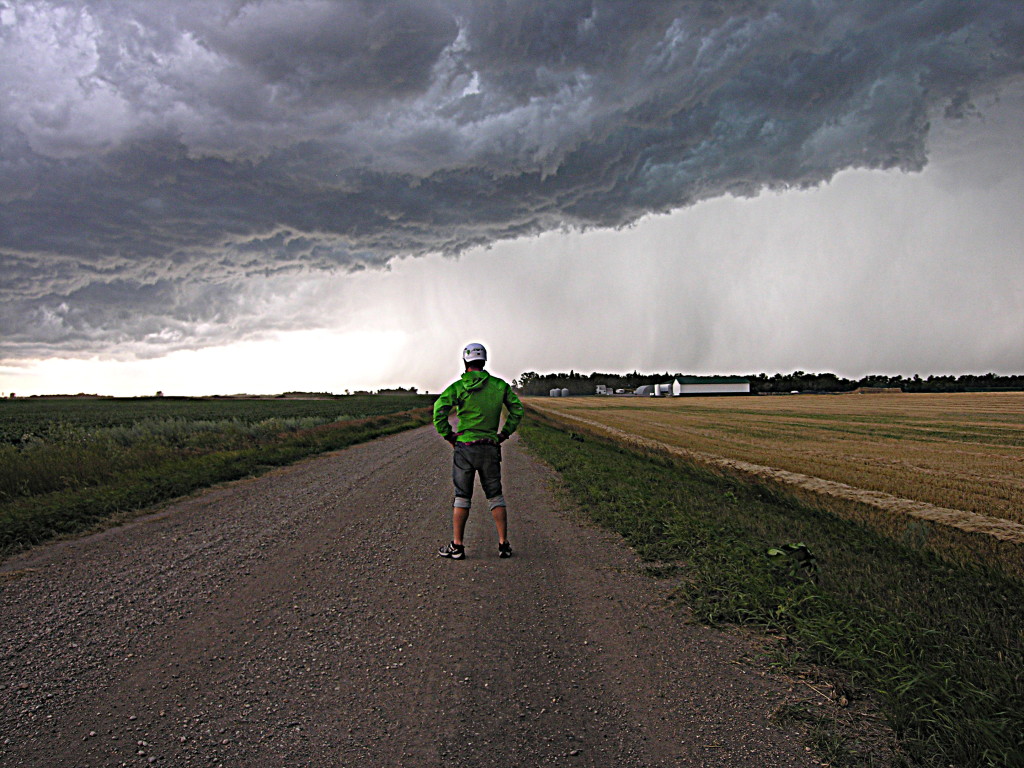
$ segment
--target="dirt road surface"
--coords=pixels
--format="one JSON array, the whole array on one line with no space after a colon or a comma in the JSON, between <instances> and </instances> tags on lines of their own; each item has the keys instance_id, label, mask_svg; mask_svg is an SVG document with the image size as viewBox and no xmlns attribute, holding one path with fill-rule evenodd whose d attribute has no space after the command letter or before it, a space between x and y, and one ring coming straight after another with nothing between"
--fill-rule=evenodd
<instances>
[{"instance_id":1,"label":"dirt road surface","mask_svg":"<svg viewBox=\"0 0 1024 768\"><path fill-rule=\"evenodd\" d=\"M0 763L4 766L534 766L815 766L794 729L769 721L779 705L807 693L756 665L751 641L691 624L665 606L665 584L643 576L630 552L612 536L581 524L552 489L553 473L524 452L515 439L505 446L505 471L515 557L499 560L487 507L478 503L469 523L466 561L455 562L435 557L450 528L450 449L429 427L375 441L198 495L118 529L22 554L0 566Z\"/></svg>"}]
</instances>

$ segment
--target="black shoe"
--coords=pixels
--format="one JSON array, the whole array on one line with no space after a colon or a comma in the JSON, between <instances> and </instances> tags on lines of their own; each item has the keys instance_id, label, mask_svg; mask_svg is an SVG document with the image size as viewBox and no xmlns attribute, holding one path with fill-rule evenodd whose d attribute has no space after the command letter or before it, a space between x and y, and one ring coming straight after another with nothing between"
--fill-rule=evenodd
<instances>
[{"instance_id":1,"label":"black shoe","mask_svg":"<svg viewBox=\"0 0 1024 768\"><path fill-rule=\"evenodd\" d=\"M452 541L438 549L438 556L445 557L457 560L465 558L464 545L456 545Z\"/></svg>"},{"instance_id":2,"label":"black shoe","mask_svg":"<svg viewBox=\"0 0 1024 768\"><path fill-rule=\"evenodd\" d=\"M509 542L507 541L503 543L499 543L498 554L500 558L507 558L512 556L512 550Z\"/></svg>"}]
</instances>

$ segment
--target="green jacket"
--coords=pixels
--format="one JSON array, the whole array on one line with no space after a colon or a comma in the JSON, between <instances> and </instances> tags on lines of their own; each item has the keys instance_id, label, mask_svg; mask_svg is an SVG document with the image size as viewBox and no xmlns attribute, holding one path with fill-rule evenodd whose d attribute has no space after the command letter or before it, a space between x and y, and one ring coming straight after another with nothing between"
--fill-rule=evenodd
<instances>
[{"instance_id":1,"label":"green jacket","mask_svg":"<svg viewBox=\"0 0 1024 768\"><path fill-rule=\"evenodd\" d=\"M524 410L519 398L505 381L486 372L469 370L463 373L461 378L445 389L435 402L433 416L434 425L443 438L449 439L454 433L448 421L449 412L455 409L459 424L458 441L467 442L485 439L497 439L499 424L503 406L509 411L501 431L507 436L514 432L523 416Z\"/></svg>"}]
</instances>

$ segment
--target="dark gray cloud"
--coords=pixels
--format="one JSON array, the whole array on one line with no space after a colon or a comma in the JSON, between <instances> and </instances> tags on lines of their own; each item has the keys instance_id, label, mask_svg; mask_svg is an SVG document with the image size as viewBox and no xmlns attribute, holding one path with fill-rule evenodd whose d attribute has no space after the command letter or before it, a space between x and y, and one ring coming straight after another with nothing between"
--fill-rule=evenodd
<instances>
[{"instance_id":1,"label":"dark gray cloud","mask_svg":"<svg viewBox=\"0 0 1024 768\"><path fill-rule=\"evenodd\" d=\"M1018 0L886 2L622 2L589 0L515 2L322 0L137 0L0 0L0 358L104 350L121 343L161 350L204 344L299 321L265 316L244 298L256 279L299 271L347 270L384 265L397 255L449 252L561 227L612 227L722 194L751 195L765 188L815 185L847 167L921 169L932 119L974 119L974 102L1024 74L1024 6Z\"/></svg>"}]
</instances>

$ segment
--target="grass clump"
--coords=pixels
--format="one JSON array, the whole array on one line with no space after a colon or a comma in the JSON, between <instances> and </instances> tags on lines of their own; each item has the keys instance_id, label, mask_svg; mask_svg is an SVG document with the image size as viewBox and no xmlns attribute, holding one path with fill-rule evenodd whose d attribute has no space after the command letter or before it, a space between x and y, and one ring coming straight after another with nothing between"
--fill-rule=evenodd
<instances>
[{"instance_id":1,"label":"grass clump","mask_svg":"<svg viewBox=\"0 0 1024 768\"><path fill-rule=\"evenodd\" d=\"M580 442L540 417L524 423L522 433L530 448L558 470L566 486L598 523L621 534L640 556L661 573L672 567L681 577L678 595L703 622L751 625L792 639L801 661L841 671L851 690L869 694L879 701L908 761L914 765L980 767L1024 765L1024 583L993 568L943 560L933 553L805 503L779 489L656 455L645 455L591 436ZM814 565L803 565L785 555L803 551Z\"/></svg>"}]
</instances>

